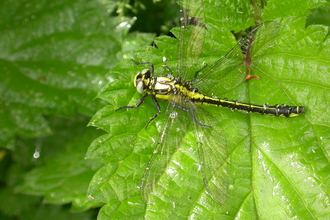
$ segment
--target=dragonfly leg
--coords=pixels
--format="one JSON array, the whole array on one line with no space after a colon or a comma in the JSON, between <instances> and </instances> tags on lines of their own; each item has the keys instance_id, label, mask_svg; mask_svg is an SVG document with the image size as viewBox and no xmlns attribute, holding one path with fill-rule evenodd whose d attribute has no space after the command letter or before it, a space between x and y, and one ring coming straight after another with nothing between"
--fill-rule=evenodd
<instances>
[{"instance_id":1,"label":"dragonfly leg","mask_svg":"<svg viewBox=\"0 0 330 220\"><path fill-rule=\"evenodd\" d=\"M139 101L138 101L136 105L132 106L123 106L115 110L116 111L121 110L119 109L130 108L136 108L140 106L144 101L145 99L148 95L147 93L145 94L144 95Z\"/></svg>"},{"instance_id":2,"label":"dragonfly leg","mask_svg":"<svg viewBox=\"0 0 330 220\"><path fill-rule=\"evenodd\" d=\"M172 76L173 76L173 74L172 70L165 64L162 66L165 67L167 71L169 71Z\"/></svg>"},{"instance_id":3,"label":"dragonfly leg","mask_svg":"<svg viewBox=\"0 0 330 220\"><path fill-rule=\"evenodd\" d=\"M156 96L152 96L152 100L153 100L155 107L156 105L157 112L154 116L150 118L146 126L146 127L160 114L161 110L161 109L158 103L156 98L154 97Z\"/></svg>"},{"instance_id":4,"label":"dragonfly leg","mask_svg":"<svg viewBox=\"0 0 330 220\"><path fill-rule=\"evenodd\" d=\"M166 68L166 70L170 72L171 76L173 76L173 73L169 66L166 64L166 59L163 59L164 65L162 66Z\"/></svg>"},{"instance_id":5,"label":"dragonfly leg","mask_svg":"<svg viewBox=\"0 0 330 220\"><path fill-rule=\"evenodd\" d=\"M151 66L150 67L149 69L152 74L153 74L154 70L154 66L153 63L149 62L147 62L139 63L132 59L130 60L132 61L137 65L143 65L147 64Z\"/></svg>"}]
</instances>

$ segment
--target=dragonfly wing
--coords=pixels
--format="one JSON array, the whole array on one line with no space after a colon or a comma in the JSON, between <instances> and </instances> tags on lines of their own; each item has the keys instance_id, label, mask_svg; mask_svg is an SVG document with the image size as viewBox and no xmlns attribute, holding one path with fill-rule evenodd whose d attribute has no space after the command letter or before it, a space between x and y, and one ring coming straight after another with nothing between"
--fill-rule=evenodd
<instances>
[{"instance_id":1,"label":"dragonfly wing","mask_svg":"<svg viewBox=\"0 0 330 220\"><path fill-rule=\"evenodd\" d=\"M226 142L221 129L220 128L218 120L214 117L212 113L206 110L202 107L197 106L192 102L186 99L185 102L181 102L180 106L187 110L186 114L193 120L190 120L194 126L194 131L197 145L204 184L208 193L212 198L215 201L219 204L223 204L227 197L229 173L228 164L228 156ZM184 123L188 123L187 119Z\"/></svg>"},{"instance_id":2,"label":"dragonfly wing","mask_svg":"<svg viewBox=\"0 0 330 220\"><path fill-rule=\"evenodd\" d=\"M260 28L256 34L256 39L253 44L253 50L251 56L253 56L253 60L257 60L263 57L267 51L271 48L272 48L277 44L273 42L279 35L281 31L281 27L278 23L274 21L269 21L271 22L266 22L260 25L259 24Z\"/></svg>"},{"instance_id":3,"label":"dragonfly wing","mask_svg":"<svg viewBox=\"0 0 330 220\"><path fill-rule=\"evenodd\" d=\"M161 180L162 175L166 174L166 170L169 163L173 154L178 150L185 135L186 135L189 124L189 116L184 112L176 107L175 104L169 104L166 111L164 115L164 124L161 132L154 152L148 164L141 182L141 196L144 202L148 204L149 200L150 194L156 190L158 182Z\"/></svg>"},{"instance_id":4,"label":"dragonfly wing","mask_svg":"<svg viewBox=\"0 0 330 220\"><path fill-rule=\"evenodd\" d=\"M205 36L206 28L204 19L203 0L183 0L179 2L181 9L181 16L180 20L181 24L180 31L178 38L179 39L178 58L178 62L177 75L182 78L186 80L191 80L194 76L196 71L198 70L197 63L203 48Z\"/></svg>"},{"instance_id":5,"label":"dragonfly wing","mask_svg":"<svg viewBox=\"0 0 330 220\"><path fill-rule=\"evenodd\" d=\"M141 182L141 197L146 204L149 202L151 194L157 191L158 184L161 180L163 175L167 175L168 166L174 153L179 149L191 123L194 125L195 136L197 143L204 183L207 191L218 204L223 204L226 200L228 185L228 174L227 151L224 138L216 120L212 114L202 108L198 107L188 100L184 102L174 102L170 103L164 115L165 121L154 152L148 164ZM176 100L180 100L179 96Z\"/></svg>"},{"instance_id":6,"label":"dragonfly wing","mask_svg":"<svg viewBox=\"0 0 330 220\"><path fill-rule=\"evenodd\" d=\"M220 95L225 93L236 87L238 85L244 80L247 74L247 68L249 68L261 58L262 58L268 49L274 46L274 40L280 32L280 27L278 23L273 21L271 22L266 22L256 27L243 38L225 55L213 63L205 67L200 73L194 81L194 86L198 88L203 93L209 95L213 94Z\"/></svg>"},{"instance_id":7,"label":"dragonfly wing","mask_svg":"<svg viewBox=\"0 0 330 220\"><path fill-rule=\"evenodd\" d=\"M197 116L200 122L211 127L206 127L200 126L196 123L195 135L197 139L199 153L203 176L204 184L208 193L212 198L216 202L221 205L226 201L228 189L229 170L228 161L228 155L227 151L226 142L217 120L211 113L207 111L202 108L199 108Z\"/></svg>"}]
</instances>

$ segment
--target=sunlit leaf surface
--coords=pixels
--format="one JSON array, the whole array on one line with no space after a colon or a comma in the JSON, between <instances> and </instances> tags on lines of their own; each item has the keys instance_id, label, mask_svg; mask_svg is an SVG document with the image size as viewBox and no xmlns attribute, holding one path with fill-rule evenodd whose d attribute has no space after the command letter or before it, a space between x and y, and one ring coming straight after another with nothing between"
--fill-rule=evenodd
<instances>
[{"instance_id":1,"label":"sunlit leaf surface","mask_svg":"<svg viewBox=\"0 0 330 220\"><path fill-rule=\"evenodd\" d=\"M270 8L281 8L275 3L269 3L264 11L265 20L275 19L281 28L272 45L259 57L257 52L252 58L252 74L258 75L261 79L241 82L235 87L222 94L214 94L222 98L235 99L245 102L260 104L282 104L306 106L306 113L295 118L283 118L244 113L211 107L207 108L216 118L219 123L216 128L222 130L221 134L225 139L219 138L219 144L226 144L230 162L227 199L223 205L217 204L207 193L203 183L197 146L193 131L188 129L179 148L172 155L165 171L158 181L156 190L150 194L151 202L144 205L139 190L140 182L148 162L157 145L159 133L164 123L162 116L158 117L145 129L148 119L155 114L156 110L151 100L147 100L141 107L113 112L120 106L136 104L141 97L136 91L133 85L133 77L137 72L150 67L138 66L128 60L113 68L111 74L121 79L110 84L100 92L99 97L112 104L98 111L90 123L109 133L95 140L89 149L88 157L99 160L106 165L94 176L89 193L94 199L107 203L99 213L99 218L111 218L184 219L188 218L207 219L231 219L235 218L248 219L260 218L265 219L316 219L329 217L329 149L329 109L326 104L329 97L330 48L329 44L328 27L319 25L305 27L305 14L301 12L317 5L296 3L298 9L283 8L276 17ZM220 25L222 16L229 16L219 4L204 1L204 9L207 28L204 48L201 53L200 64L214 61L224 55L237 43L234 37L228 30L243 30L250 26L242 21L242 16L253 14L253 7L243 7L237 2L227 6L232 11L237 13L231 16L232 27ZM139 62L152 62L155 66L155 73L167 75L168 71L163 67L163 57L167 57L167 65L175 71L178 51L177 40L169 37L159 37L155 39L158 49L151 47L137 49L131 58ZM293 11L296 17L286 17L287 11ZM255 42L256 47L263 40L261 35ZM160 102L161 108L165 111L167 102ZM272 29L265 29L263 34L272 34ZM211 13L217 8L225 13Z\"/></svg>"}]
</instances>

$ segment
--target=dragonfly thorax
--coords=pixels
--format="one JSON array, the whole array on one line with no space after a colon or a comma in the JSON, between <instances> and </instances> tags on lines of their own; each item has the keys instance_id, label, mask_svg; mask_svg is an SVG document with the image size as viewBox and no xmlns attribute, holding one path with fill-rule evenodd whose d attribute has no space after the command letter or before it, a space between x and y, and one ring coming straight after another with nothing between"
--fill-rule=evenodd
<instances>
[{"instance_id":1,"label":"dragonfly thorax","mask_svg":"<svg viewBox=\"0 0 330 220\"><path fill-rule=\"evenodd\" d=\"M141 94L145 94L145 93L157 96L159 98L158 96L173 94L177 92L177 89L175 85L177 84L177 79L171 75L164 76L154 77L150 69L145 69L135 75L134 81L134 85L139 93ZM169 98L164 98L167 99Z\"/></svg>"}]
</instances>

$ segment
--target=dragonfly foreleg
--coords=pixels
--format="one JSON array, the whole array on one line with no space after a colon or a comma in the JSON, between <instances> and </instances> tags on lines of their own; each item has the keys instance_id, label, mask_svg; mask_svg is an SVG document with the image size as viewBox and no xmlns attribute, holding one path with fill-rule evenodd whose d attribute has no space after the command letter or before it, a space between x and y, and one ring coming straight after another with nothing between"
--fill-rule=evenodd
<instances>
[{"instance_id":1,"label":"dragonfly foreleg","mask_svg":"<svg viewBox=\"0 0 330 220\"><path fill-rule=\"evenodd\" d=\"M130 108L136 108L140 106L144 101L145 99L148 95L147 93L145 94L144 95L139 101L138 101L136 105L132 106L123 106L115 110L116 111L121 110L119 109Z\"/></svg>"},{"instance_id":2,"label":"dragonfly foreleg","mask_svg":"<svg viewBox=\"0 0 330 220\"><path fill-rule=\"evenodd\" d=\"M147 64L151 66L150 67L149 69L152 74L154 73L154 67L153 63L149 62L147 62L139 63L132 59L130 60L132 61L137 65L143 65Z\"/></svg>"}]
</instances>

